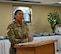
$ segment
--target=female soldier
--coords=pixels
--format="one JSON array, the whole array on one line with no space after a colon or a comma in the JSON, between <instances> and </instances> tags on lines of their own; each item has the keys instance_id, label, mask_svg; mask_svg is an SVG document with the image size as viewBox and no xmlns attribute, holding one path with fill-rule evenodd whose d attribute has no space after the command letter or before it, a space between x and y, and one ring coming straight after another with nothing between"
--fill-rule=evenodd
<instances>
[{"instance_id":1,"label":"female soldier","mask_svg":"<svg viewBox=\"0 0 61 54\"><path fill-rule=\"evenodd\" d=\"M15 15L14 13L14 17L15 21L14 21L10 24L8 26L7 31L8 37L11 43L10 52L10 54L16 54L16 49L14 47L15 44L26 42L31 41L34 39L32 38L28 38L29 35L28 34L29 30L26 23L24 22L23 21L23 17L24 19L23 15L23 11L21 10L16 10Z\"/></svg>"}]
</instances>

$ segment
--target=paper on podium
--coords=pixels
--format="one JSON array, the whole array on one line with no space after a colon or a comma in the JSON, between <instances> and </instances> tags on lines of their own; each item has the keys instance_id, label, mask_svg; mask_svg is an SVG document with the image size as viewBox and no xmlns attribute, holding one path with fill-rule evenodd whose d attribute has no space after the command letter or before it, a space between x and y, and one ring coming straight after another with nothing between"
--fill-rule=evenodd
<instances>
[{"instance_id":1,"label":"paper on podium","mask_svg":"<svg viewBox=\"0 0 61 54\"><path fill-rule=\"evenodd\" d=\"M17 45L24 45L33 44L44 41L46 39L39 37L34 37L34 40L32 42L20 43Z\"/></svg>"},{"instance_id":2,"label":"paper on podium","mask_svg":"<svg viewBox=\"0 0 61 54\"><path fill-rule=\"evenodd\" d=\"M34 44L40 42L38 41L32 41L32 42L20 43L17 45L23 45Z\"/></svg>"}]
</instances>

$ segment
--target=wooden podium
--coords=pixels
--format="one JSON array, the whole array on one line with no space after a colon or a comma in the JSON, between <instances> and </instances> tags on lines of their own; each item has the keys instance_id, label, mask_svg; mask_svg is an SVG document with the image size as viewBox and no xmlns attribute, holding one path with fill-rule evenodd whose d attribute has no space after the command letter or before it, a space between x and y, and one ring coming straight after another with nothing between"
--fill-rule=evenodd
<instances>
[{"instance_id":1,"label":"wooden podium","mask_svg":"<svg viewBox=\"0 0 61 54\"><path fill-rule=\"evenodd\" d=\"M56 40L46 40L48 41L44 41L33 44L21 45L17 45L13 46L16 48L16 54L55 54L55 47L54 42L58 41Z\"/></svg>"}]
</instances>

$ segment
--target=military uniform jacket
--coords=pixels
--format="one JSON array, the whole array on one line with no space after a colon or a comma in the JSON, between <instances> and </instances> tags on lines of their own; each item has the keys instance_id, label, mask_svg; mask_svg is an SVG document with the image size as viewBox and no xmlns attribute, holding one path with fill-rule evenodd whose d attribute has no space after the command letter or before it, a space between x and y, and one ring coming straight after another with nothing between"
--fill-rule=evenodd
<instances>
[{"instance_id":1,"label":"military uniform jacket","mask_svg":"<svg viewBox=\"0 0 61 54\"><path fill-rule=\"evenodd\" d=\"M28 40L28 31L29 33L28 29L27 24L23 22L22 25L18 24L14 21L14 22L9 25L8 26L7 31L8 37L11 43L10 54L16 54L15 50L16 51L16 49L14 48L14 44L15 44L23 42L27 42Z\"/></svg>"}]
</instances>

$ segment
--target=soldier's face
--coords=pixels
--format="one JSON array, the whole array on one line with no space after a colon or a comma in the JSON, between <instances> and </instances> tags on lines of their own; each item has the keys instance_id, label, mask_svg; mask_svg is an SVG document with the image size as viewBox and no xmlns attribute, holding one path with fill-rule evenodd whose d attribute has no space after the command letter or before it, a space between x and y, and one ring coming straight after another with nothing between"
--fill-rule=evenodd
<instances>
[{"instance_id":1,"label":"soldier's face","mask_svg":"<svg viewBox=\"0 0 61 54\"><path fill-rule=\"evenodd\" d=\"M23 17L23 12L22 11L18 11L14 17L15 17L15 20L20 21L22 21Z\"/></svg>"}]
</instances>

